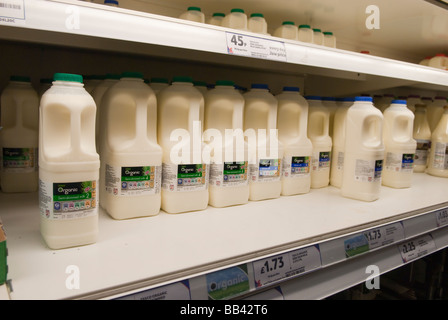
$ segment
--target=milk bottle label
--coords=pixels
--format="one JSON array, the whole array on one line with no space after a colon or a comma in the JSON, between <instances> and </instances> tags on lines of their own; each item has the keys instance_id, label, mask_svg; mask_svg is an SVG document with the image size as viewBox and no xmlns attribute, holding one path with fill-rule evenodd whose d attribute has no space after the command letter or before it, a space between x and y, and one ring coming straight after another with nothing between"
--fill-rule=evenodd
<instances>
[{"instance_id":1,"label":"milk bottle label","mask_svg":"<svg viewBox=\"0 0 448 320\"><path fill-rule=\"evenodd\" d=\"M57 183L39 180L39 196L41 216L51 220L68 220L81 218L98 215L97 196L96 192L97 180L90 181L78 182Z\"/></svg>"},{"instance_id":2,"label":"milk bottle label","mask_svg":"<svg viewBox=\"0 0 448 320\"><path fill-rule=\"evenodd\" d=\"M252 182L264 182L279 181L281 172L281 159L260 159L258 164L251 164L249 170L250 168L250 178Z\"/></svg>"},{"instance_id":3,"label":"milk bottle label","mask_svg":"<svg viewBox=\"0 0 448 320\"><path fill-rule=\"evenodd\" d=\"M390 171L401 172L411 172L413 171L414 161L414 154L405 154L399 153L387 152L386 157L385 169Z\"/></svg>"},{"instance_id":4,"label":"milk bottle label","mask_svg":"<svg viewBox=\"0 0 448 320\"><path fill-rule=\"evenodd\" d=\"M435 149L433 167L436 169L440 169L444 170L448 169L448 144L446 143L436 142L434 147Z\"/></svg>"},{"instance_id":5,"label":"milk bottle label","mask_svg":"<svg viewBox=\"0 0 448 320\"><path fill-rule=\"evenodd\" d=\"M427 161L430 144L430 140L426 140L418 139L416 140L417 144L416 153L415 152L414 161L415 165L426 165Z\"/></svg>"},{"instance_id":6,"label":"milk bottle label","mask_svg":"<svg viewBox=\"0 0 448 320\"><path fill-rule=\"evenodd\" d=\"M105 182L106 192L107 192L116 196L136 196L156 194L160 193L161 175L162 166L143 166L133 167L127 166L123 167L117 166L113 166L106 164L106 173Z\"/></svg>"},{"instance_id":7,"label":"milk bottle label","mask_svg":"<svg viewBox=\"0 0 448 320\"><path fill-rule=\"evenodd\" d=\"M218 164L214 163L210 165L210 185L218 187L232 187L243 186L248 184L248 161L243 161L241 162L225 162L222 164Z\"/></svg>"},{"instance_id":8,"label":"milk bottle label","mask_svg":"<svg viewBox=\"0 0 448 320\"><path fill-rule=\"evenodd\" d=\"M167 191L177 192L194 191L207 190L208 186L209 173L206 164L170 164L162 163L162 188Z\"/></svg>"},{"instance_id":9,"label":"milk bottle label","mask_svg":"<svg viewBox=\"0 0 448 320\"><path fill-rule=\"evenodd\" d=\"M383 165L383 160L371 160L357 159L355 167L355 176L354 174L355 181L362 182L377 182L381 180L381 176Z\"/></svg>"},{"instance_id":10,"label":"milk bottle label","mask_svg":"<svg viewBox=\"0 0 448 320\"><path fill-rule=\"evenodd\" d=\"M2 148L2 154L3 162L2 160L3 167L2 165L3 172L11 172L20 173L33 172L38 170L38 166L37 161L38 157L37 152L37 148Z\"/></svg>"},{"instance_id":11,"label":"milk bottle label","mask_svg":"<svg viewBox=\"0 0 448 320\"><path fill-rule=\"evenodd\" d=\"M336 158L337 164L337 168L338 170L342 170L344 166L344 159L345 153L341 151L340 150L337 154L337 160Z\"/></svg>"},{"instance_id":12,"label":"milk bottle label","mask_svg":"<svg viewBox=\"0 0 448 320\"><path fill-rule=\"evenodd\" d=\"M308 176L310 173L310 156L293 156L291 157L284 157L283 160L282 173L284 178L302 178Z\"/></svg>"},{"instance_id":13,"label":"milk bottle label","mask_svg":"<svg viewBox=\"0 0 448 320\"><path fill-rule=\"evenodd\" d=\"M317 170L317 171L330 169L331 152L330 151L327 151L323 152L314 152L313 155L312 164L313 170Z\"/></svg>"}]
</instances>

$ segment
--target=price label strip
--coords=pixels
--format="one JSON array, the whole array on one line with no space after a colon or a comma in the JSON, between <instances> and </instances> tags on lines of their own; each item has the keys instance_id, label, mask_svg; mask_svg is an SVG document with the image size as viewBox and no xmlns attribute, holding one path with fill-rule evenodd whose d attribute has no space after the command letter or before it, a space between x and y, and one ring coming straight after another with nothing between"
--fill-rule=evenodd
<instances>
[{"instance_id":1,"label":"price label strip","mask_svg":"<svg viewBox=\"0 0 448 320\"><path fill-rule=\"evenodd\" d=\"M14 23L18 21L16 20L23 21L25 20L25 5L24 0L0 0L0 22L10 23Z\"/></svg>"},{"instance_id":2,"label":"price label strip","mask_svg":"<svg viewBox=\"0 0 448 320\"><path fill-rule=\"evenodd\" d=\"M255 286L258 288L265 286L269 284L306 273L321 267L321 262L320 253L316 245L305 248L296 250L264 259L259 260L253 263Z\"/></svg>"},{"instance_id":3,"label":"price label strip","mask_svg":"<svg viewBox=\"0 0 448 320\"><path fill-rule=\"evenodd\" d=\"M230 32L226 32L227 53L229 54L264 59L286 62L287 60L286 51L284 42L240 34Z\"/></svg>"},{"instance_id":4,"label":"price label strip","mask_svg":"<svg viewBox=\"0 0 448 320\"><path fill-rule=\"evenodd\" d=\"M448 224L448 208L443 208L445 209L438 210L435 212L437 224L438 227L440 227Z\"/></svg>"},{"instance_id":5,"label":"price label strip","mask_svg":"<svg viewBox=\"0 0 448 320\"><path fill-rule=\"evenodd\" d=\"M365 252L400 241L404 239L404 229L401 223L397 222L392 224L377 228L371 229L362 233L349 238L344 240L344 247L345 253L347 258L352 257Z\"/></svg>"},{"instance_id":6,"label":"price label strip","mask_svg":"<svg viewBox=\"0 0 448 320\"><path fill-rule=\"evenodd\" d=\"M400 252L403 262L406 263L425 255L433 252L436 250L436 246L434 240L431 235L428 234L423 236L403 243L398 245L398 248Z\"/></svg>"}]
</instances>

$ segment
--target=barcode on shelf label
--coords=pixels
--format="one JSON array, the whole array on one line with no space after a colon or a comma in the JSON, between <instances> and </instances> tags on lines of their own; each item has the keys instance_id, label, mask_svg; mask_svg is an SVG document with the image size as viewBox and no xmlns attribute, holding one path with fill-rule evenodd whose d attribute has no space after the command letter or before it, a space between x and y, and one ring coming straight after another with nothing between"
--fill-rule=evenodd
<instances>
[{"instance_id":1,"label":"barcode on shelf label","mask_svg":"<svg viewBox=\"0 0 448 320\"><path fill-rule=\"evenodd\" d=\"M448 208L444 208L444 209L437 210L435 213L436 216L437 226L440 227L445 225L448 224Z\"/></svg>"},{"instance_id":2,"label":"barcode on shelf label","mask_svg":"<svg viewBox=\"0 0 448 320\"><path fill-rule=\"evenodd\" d=\"M287 62L286 51L285 46L283 42L274 40L270 40L258 37L251 36L229 32L226 32L226 36L227 52L229 54L249 57L263 59L280 61Z\"/></svg>"},{"instance_id":3,"label":"barcode on shelf label","mask_svg":"<svg viewBox=\"0 0 448 320\"><path fill-rule=\"evenodd\" d=\"M321 259L319 250L316 245L311 247L303 248L279 255L274 256L256 261L253 263L255 284L256 288L260 288L266 285L283 280L287 278L293 277L312 271L321 267Z\"/></svg>"},{"instance_id":4,"label":"barcode on shelf label","mask_svg":"<svg viewBox=\"0 0 448 320\"><path fill-rule=\"evenodd\" d=\"M403 262L406 263L413 260L433 252L436 250L436 246L434 240L430 234L428 234L418 238L407 241L398 245L398 248L400 252Z\"/></svg>"},{"instance_id":5,"label":"barcode on shelf label","mask_svg":"<svg viewBox=\"0 0 448 320\"><path fill-rule=\"evenodd\" d=\"M25 13L24 0L0 0L0 22L15 22L15 19L24 20L25 18Z\"/></svg>"}]
</instances>

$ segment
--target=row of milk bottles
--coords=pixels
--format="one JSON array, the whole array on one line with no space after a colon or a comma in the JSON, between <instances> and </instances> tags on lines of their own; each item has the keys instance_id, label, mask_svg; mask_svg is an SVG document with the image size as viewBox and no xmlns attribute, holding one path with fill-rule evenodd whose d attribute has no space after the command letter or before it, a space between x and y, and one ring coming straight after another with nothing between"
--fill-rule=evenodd
<instances>
[{"instance_id":1,"label":"row of milk bottles","mask_svg":"<svg viewBox=\"0 0 448 320\"><path fill-rule=\"evenodd\" d=\"M265 18L262 13L252 13L249 19L243 9L239 8L232 8L229 14L220 13L214 13L207 23L214 25L226 27L238 30L248 31L260 34L269 35L268 30L268 26ZM322 32L319 28L313 28L309 25L303 24L296 26L294 22L290 21L283 21L281 26L274 30L273 36L288 39L311 43L336 48L336 37L332 32L326 31ZM181 19L203 23L205 23L205 16L200 7L188 7L187 11L183 12L179 17Z\"/></svg>"}]
</instances>

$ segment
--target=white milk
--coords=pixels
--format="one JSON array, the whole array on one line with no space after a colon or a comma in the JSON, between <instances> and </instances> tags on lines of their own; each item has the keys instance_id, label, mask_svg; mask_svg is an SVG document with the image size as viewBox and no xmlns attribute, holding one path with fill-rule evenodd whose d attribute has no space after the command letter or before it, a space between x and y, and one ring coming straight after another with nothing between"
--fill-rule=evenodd
<instances>
[{"instance_id":1,"label":"white milk","mask_svg":"<svg viewBox=\"0 0 448 320\"><path fill-rule=\"evenodd\" d=\"M222 22L222 26L239 30L246 30L248 29L248 25L247 16L244 11L243 9L237 8L233 8L235 9L231 9L231 12L225 16Z\"/></svg>"},{"instance_id":2,"label":"white milk","mask_svg":"<svg viewBox=\"0 0 448 320\"><path fill-rule=\"evenodd\" d=\"M346 116L346 136L344 160L344 166L341 190L341 194L346 197L364 201L373 201L379 199L381 184L381 174L383 165L384 153L384 147L382 135L383 115L380 110L374 107L372 101L372 97L356 97L354 103L348 110Z\"/></svg>"},{"instance_id":3,"label":"white milk","mask_svg":"<svg viewBox=\"0 0 448 320\"><path fill-rule=\"evenodd\" d=\"M311 166L311 188L320 188L328 186L330 177L332 143L329 133L330 112L327 107L324 106L321 101L321 97L317 96L306 96L309 105L308 118L308 134L313 146L313 154Z\"/></svg>"},{"instance_id":4,"label":"white milk","mask_svg":"<svg viewBox=\"0 0 448 320\"><path fill-rule=\"evenodd\" d=\"M156 97L151 88L144 83L142 74L133 72L126 72L122 74L121 79L106 92L102 99L101 144L101 184L100 203L113 219L126 219L147 216L154 216L160 212L161 203L162 148L157 144L157 106Z\"/></svg>"},{"instance_id":5,"label":"white milk","mask_svg":"<svg viewBox=\"0 0 448 320\"><path fill-rule=\"evenodd\" d=\"M96 123L95 127L96 131L96 148L99 153L100 143L99 139L100 133L99 134L100 127L100 119L102 118L101 114L101 102L104 95L107 90L113 85L119 81L120 76L113 74L107 74L104 80L97 85L91 92L91 94L95 102L97 108L96 115Z\"/></svg>"},{"instance_id":6,"label":"white milk","mask_svg":"<svg viewBox=\"0 0 448 320\"><path fill-rule=\"evenodd\" d=\"M448 70L448 58L445 54L441 53L440 53L438 54L437 54L429 60L428 66L444 70Z\"/></svg>"},{"instance_id":7,"label":"white milk","mask_svg":"<svg viewBox=\"0 0 448 320\"><path fill-rule=\"evenodd\" d=\"M298 40L298 30L297 26L295 26L294 22L290 21L283 21L282 25L275 30L273 36L283 38L285 39Z\"/></svg>"},{"instance_id":8,"label":"white milk","mask_svg":"<svg viewBox=\"0 0 448 320\"><path fill-rule=\"evenodd\" d=\"M409 95L407 98L407 105L408 109L409 109L413 112L415 112L415 105L423 103L421 99L420 95Z\"/></svg>"},{"instance_id":9,"label":"white milk","mask_svg":"<svg viewBox=\"0 0 448 320\"><path fill-rule=\"evenodd\" d=\"M235 89L233 81L225 81L221 80L216 82L215 88L208 91L204 98L205 104L204 123L205 137L212 158L210 164L209 204L215 207L223 207L248 203L249 195L248 172L247 146L244 140L243 125L244 99L242 95Z\"/></svg>"},{"instance_id":10,"label":"white milk","mask_svg":"<svg viewBox=\"0 0 448 320\"><path fill-rule=\"evenodd\" d=\"M95 123L96 109L94 100L83 87L82 76L67 74L55 74L53 85L42 97L40 107L39 162L39 185L41 234L49 247L55 249L91 244L97 241L98 229L98 185L100 161L95 146Z\"/></svg>"},{"instance_id":11,"label":"white milk","mask_svg":"<svg viewBox=\"0 0 448 320\"><path fill-rule=\"evenodd\" d=\"M383 138L385 147L384 162L382 180L383 185L395 188L406 188L411 186L413 173L414 159L416 148L416 142L413 138L413 132L414 114L407 108L405 100L393 100L388 108L384 111Z\"/></svg>"},{"instance_id":12,"label":"white milk","mask_svg":"<svg viewBox=\"0 0 448 320\"><path fill-rule=\"evenodd\" d=\"M375 103L375 107L376 107L382 112L389 107L392 100L394 100L394 95L392 94L385 94Z\"/></svg>"},{"instance_id":13,"label":"white milk","mask_svg":"<svg viewBox=\"0 0 448 320\"><path fill-rule=\"evenodd\" d=\"M203 145L202 140L202 131L204 115L204 99L202 94L193 86L192 79L188 77L175 77L169 87L159 92L158 97L158 141L163 150L162 161L162 209L168 213L178 213L197 210L202 210L207 207L209 198L208 186L209 168L202 158Z\"/></svg>"},{"instance_id":14,"label":"white milk","mask_svg":"<svg viewBox=\"0 0 448 320\"><path fill-rule=\"evenodd\" d=\"M299 87L284 87L283 92L276 96L278 103L278 118L277 123L279 140L284 150L282 165L282 174L281 178L282 184L282 195L290 195L306 193L310 191L311 179L311 175L310 170L312 154L312 144L307 135L308 113L308 103L299 92Z\"/></svg>"},{"instance_id":15,"label":"white milk","mask_svg":"<svg viewBox=\"0 0 448 320\"><path fill-rule=\"evenodd\" d=\"M432 133L435 130L444 112L444 106L448 104L447 99L446 97L442 96L436 96L432 102L427 105L427 114L429 125Z\"/></svg>"},{"instance_id":16,"label":"white milk","mask_svg":"<svg viewBox=\"0 0 448 320\"><path fill-rule=\"evenodd\" d=\"M429 156L428 163L427 173L431 175L442 177L448 177L448 104L444 108L444 112L436 128L432 134L431 141L431 147Z\"/></svg>"},{"instance_id":17,"label":"white milk","mask_svg":"<svg viewBox=\"0 0 448 320\"><path fill-rule=\"evenodd\" d=\"M281 164L283 156L283 151L277 135L277 113L278 103L276 98L270 93L267 85L263 84L252 84L251 89L243 95L245 100L244 125L245 134L248 136L249 159L249 179L250 193L249 200L261 200L280 197L281 192Z\"/></svg>"},{"instance_id":18,"label":"white milk","mask_svg":"<svg viewBox=\"0 0 448 320\"><path fill-rule=\"evenodd\" d=\"M331 138L333 134L334 120L335 113L338 107L338 105L335 97L322 97L322 104L326 107L327 107L330 113L329 126L329 134Z\"/></svg>"},{"instance_id":19,"label":"white milk","mask_svg":"<svg viewBox=\"0 0 448 320\"><path fill-rule=\"evenodd\" d=\"M299 25L298 30L298 40L304 42L313 43L313 31L309 25L303 24L305 25Z\"/></svg>"},{"instance_id":20,"label":"white milk","mask_svg":"<svg viewBox=\"0 0 448 320\"><path fill-rule=\"evenodd\" d=\"M248 21L248 27L249 31L256 33L267 35L268 34L267 30L268 28L267 23L262 13L252 13Z\"/></svg>"},{"instance_id":21,"label":"white milk","mask_svg":"<svg viewBox=\"0 0 448 320\"><path fill-rule=\"evenodd\" d=\"M183 12L179 17L181 19L197 22L201 23L205 23L205 17L204 13L201 12L201 8L200 7L196 7L192 6L187 8L187 11Z\"/></svg>"},{"instance_id":22,"label":"white milk","mask_svg":"<svg viewBox=\"0 0 448 320\"><path fill-rule=\"evenodd\" d=\"M342 184L342 177L344 166L344 160L346 137L346 116L348 109L352 106L354 102L354 98L347 97L343 99L343 100L337 108L334 117L334 121L332 139L332 151L330 179L330 184L335 187L340 188Z\"/></svg>"},{"instance_id":23,"label":"white milk","mask_svg":"<svg viewBox=\"0 0 448 320\"><path fill-rule=\"evenodd\" d=\"M323 33L324 36L323 45L327 47L336 48L336 39L335 35L331 32L326 31L324 32Z\"/></svg>"},{"instance_id":24,"label":"white milk","mask_svg":"<svg viewBox=\"0 0 448 320\"><path fill-rule=\"evenodd\" d=\"M169 86L169 82L167 78L151 78L149 84L150 87L156 95L162 90Z\"/></svg>"},{"instance_id":25,"label":"white milk","mask_svg":"<svg viewBox=\"0 0 448 320\"><path fill-rule=\"evenodd\" d=\"M416 151L414 159L414 172L420 173L425 172L427 165L428 154L430 146L431 136L431 132L427 118L426 105L422 104L415 105L413 132L413 137L417 143Z\"/></svg>"},{"instance_id":26,"label":"white milk","mask_svg":"<svg viewBox=\"0 0 448 320\"><path fill-rule=\"evenodd\" d=\"M208 24L220 26L222 26L222 22L225 16L225 14L224 13L216 12L217 13L213 13L212 17L208 20Z\"/></svg>"},{"instance_id":27,"label":"white milk","mask_svg":"<svg viewBox=\"0 0 448 320\"><path fill-rule=\"evenodd\" d=\"M0 161L0 173L1 187L4 192L33 192L38 190L38 133L39 123L38 116L39 100L37 92L34 90L28 77L16 76L11 76L10 81L1 94L1 127L4 127L0 131Z\"/></svg>"},{"instance_id":28,"label":"white milk","mask_svg":"<svg viewBox=\"0 0 448 320\"><path fill-rule=\"evenodd\" d=\"M323 45L324 43L324 35L320 29L313 28L313 43L319 45Z\"/></svg>"}]
</instances>

